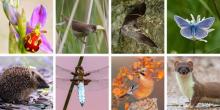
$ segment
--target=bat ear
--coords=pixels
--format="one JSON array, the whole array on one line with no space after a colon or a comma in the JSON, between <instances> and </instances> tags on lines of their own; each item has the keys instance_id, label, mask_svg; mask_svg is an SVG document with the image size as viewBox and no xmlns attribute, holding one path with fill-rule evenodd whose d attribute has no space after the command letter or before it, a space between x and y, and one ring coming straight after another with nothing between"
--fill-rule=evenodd
<instances>
[{"instance_id":1,"label":"bat ear","mask_svg":"<svg viewBox=\"0 0 220 110\"><path fill-rule=\"evenodd\" d=\"M175 60L174 67L176 67L179 63L178 59L176 62Z\"/></svg>"}]
</instances>

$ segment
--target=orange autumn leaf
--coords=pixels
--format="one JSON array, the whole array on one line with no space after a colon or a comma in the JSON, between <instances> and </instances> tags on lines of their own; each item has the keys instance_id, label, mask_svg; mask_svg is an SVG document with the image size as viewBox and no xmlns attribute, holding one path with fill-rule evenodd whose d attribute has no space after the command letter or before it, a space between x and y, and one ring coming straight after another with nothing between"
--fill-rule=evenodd
<instances>
[{"instance_id":1,"label":"orange autumn leaf","mask_svg":"<svg viewBox=\"0 0 220 110\"><path fill-rule=\"evenodd\" d=\"M126 92L126 90L124 89L118 88L114 88L112 92L115 96L119 97L125 94Z\"/></svg>"},{"instance_id":2,"label":"orange autumn leaf","mask_svg":"<svg viewBox=\"0 0 220 110\"><path fill-rule=\"evenodd\" d=\"M156 62L157 67L161 67L162 63L163 62Z\"/></svg>"},{"instance_id":3,"label":"orange autumn leaf","mask_svg":"<svg viewBox=\"0 0 220 110\"><path fill-rule=\"evenodd\" d=\"M157 78L159 79L163 79L164 75L164 72L163 71L159 71L157 74Z\"/></svg>"},{"instance_id":4,"label":"orange autumn leaf","mask_svg":"<svg viewBox=\"0 0 220 110\"><path fill-rule=\"evenodd\" d=\"M132 69L137 69L141 67L141 62L134 62L132 67L134 68Z\"/></svg>"},{"instance_id":5,"label":"orange autumn leaf","mask_svg":"<svg viewBox=\"0 0 220 110\"><path fill-rule=\"evenodd\" d=\"M134 78L134 76L130 74L128 76L127 74L127 78L130 80L133 80Z\"/></svg>"},{"instance_id":6,"label":"orange autumn leaf","mask_svg":"<svg viewBox=\"0 0 220 110\"><path fill-rule=\"evenodd\" d=\"M116 77L113 82L112 85L115 86L119 86L123 84L123 77Z\"/></svg>"},{"instance_id":7,"label":"orange autumn leaf","mask_svg":"<svg viewBox=\"0 0 220 110\"><path fill-rule=\"evenodd\" d=\"M123 76L127 76L125 75L129 73L129 72L128 68L124 67L121 67L119 71L120 75Z\"/></svg>"},{"instance_id":8,"label":"orange autumn leaf","mask_svg":"<svg viewBox=\"0 0 220 110\"><path fill-rule=\"evenodd\" d=\"M150 57L143 57L143 62L152 62L154 60Z\"/></svg>"}]
</instances>

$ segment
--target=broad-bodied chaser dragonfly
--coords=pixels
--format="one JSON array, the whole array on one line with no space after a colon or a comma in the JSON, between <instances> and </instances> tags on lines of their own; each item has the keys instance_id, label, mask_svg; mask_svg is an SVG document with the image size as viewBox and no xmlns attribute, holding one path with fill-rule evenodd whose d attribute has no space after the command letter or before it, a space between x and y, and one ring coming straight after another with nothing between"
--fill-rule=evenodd
<instances>
[{"instance_id":1,"label":"broad-bodied chaser dragonfly","mask_svg":"<svg viewBox=\"0 0 220 110\"><path fill-rule=\"evenodd\" d=\"M104 89L108 87L108 74L104 72L108 72L108 66L104 66L98 69L92 70L94 71L85 72L83 67L81 66L76 66L75 68L75 72L74 72L70 70L65 68L58 65L56 65L57 70L57 88L58 88L69 91L67 90L70 88L65 85L69 85L67 84L72 83L77 86L78 91L78 95L79 101L82 107L85 104L86 98L85 94L85 90L89 90L90 91Z\"/></svg>"}]
</instances>

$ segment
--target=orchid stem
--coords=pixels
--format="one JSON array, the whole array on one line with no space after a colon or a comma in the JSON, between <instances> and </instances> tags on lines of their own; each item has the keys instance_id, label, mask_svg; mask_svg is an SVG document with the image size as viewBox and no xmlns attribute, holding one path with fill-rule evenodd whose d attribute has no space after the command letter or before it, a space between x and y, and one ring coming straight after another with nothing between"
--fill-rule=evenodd
<instances>
[{"instance_id":1,"label":"orchid stem","mask_svg":"<svg viewBox=\"0 0 220 110\"><path fill-rule=\"evenodd\" d=\"M63 51L64 44L67 38L68 32L72 23L72 21L74 17L76 10L76 9L78 6L79 0L76 0L74 5L72 9L71 15L66 29L62 38L62 40L59 48L58 53L62 53L62 49Z\"/></svg>"},{"instance_id":2,"label":"orchid stem","mask_svg":"<svg viewBox=\"0 0 220 110\"><path fill-rule=\"evenodd\" d=\"M90 0L89 3L88 11L87 12L87 16L86 23L89 24L92 10L93 2L93 0ZM83 43L82 45L81 52L82 54L85 53L86 45L86 43ZM85 36L83 41L86 42L87 42L87 36Z\"/></svg>"}]
</instances>

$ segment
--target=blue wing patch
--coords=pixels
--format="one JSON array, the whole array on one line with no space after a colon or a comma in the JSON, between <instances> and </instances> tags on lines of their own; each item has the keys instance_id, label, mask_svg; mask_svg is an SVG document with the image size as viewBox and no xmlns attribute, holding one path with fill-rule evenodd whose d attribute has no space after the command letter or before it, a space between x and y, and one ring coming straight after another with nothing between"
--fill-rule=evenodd
<instances>
[{"instance_id":1,"label":"blue wing patch","mask_svg":"<svg viewBox=\"0 0 220 110\"><path fill-rule=\"evenodd\" d=\"M214 17L210 17L208 18L207 18L197 23L196 26L199 28L207 28L205 29L211 28L211 27L213 24L215 20L215 18Z\"/></svg>"},{"instance_id":2,"label":"blue wing patch","mask_svg":"<svg viewBox=\"0 0 220 110\"><path fill-rule=\"evenodd\" d=\"M179 16L176 16L175 14L174 19L175 21L180 28L189 27L190 27L190 23L186 21L186 20Z\"/></svg>"}]
</instances>

